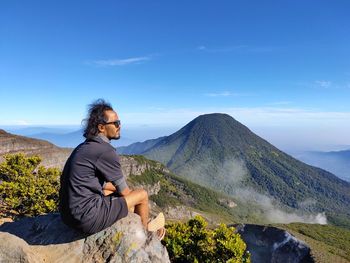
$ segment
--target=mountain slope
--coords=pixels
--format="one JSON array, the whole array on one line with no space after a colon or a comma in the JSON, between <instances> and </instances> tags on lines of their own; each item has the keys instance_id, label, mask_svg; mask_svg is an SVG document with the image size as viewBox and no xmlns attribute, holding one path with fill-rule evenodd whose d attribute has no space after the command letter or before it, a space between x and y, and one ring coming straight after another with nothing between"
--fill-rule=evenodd
<instances>
[{"instance_id":1,"label":"mountain slope","mask_svg":"<svg viewBox=\"0 0 350 263\"><path fill-rule=\"evenodd\" d=\"M125 146L119 147L118 146L118 151L123 153L124 154L139 154L144 152L148 150L158 143L160 141L166 137L160 137L160 138L148 140L144 142L137 142L130 145L126 147Z\"/></svg>"},{"instance_id":2,"label":"mountain slope","mask_svg":"<svg viewBox=\"0 0 350 263\"><path fill-rule=\"evenodd\" d=\"M305 164L286 154L253 133L246 127L235 120L231 116L224 114L206 114L198 117L175 133L160 140L152 147L140 153L148 158L160 161L176 174L200 184L231 195L248 199L253 198L259 199L272 197L272 203L276 200L289 208L312 212L326 212L327 217L335 224L350 226L350 184L340 179L328 172ZM125 149L130 150L135 144Z\"/></svg>"}]
</instances>

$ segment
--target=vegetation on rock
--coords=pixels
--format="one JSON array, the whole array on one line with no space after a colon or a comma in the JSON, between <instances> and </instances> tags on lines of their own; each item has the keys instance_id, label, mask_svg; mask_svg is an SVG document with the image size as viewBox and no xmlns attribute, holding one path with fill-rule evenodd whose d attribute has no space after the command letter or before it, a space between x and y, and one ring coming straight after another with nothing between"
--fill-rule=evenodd
<instances>
[{"instance_id":1,"label":"vegetation on rock","mask_svg":"<svg viewBox=\"0 0 350 263\"><path fill-rule=\"evenodd\" d=\"M0 195L3 205L1 213L5 215L33 216L58 210L57 209L58 201L59 183L60 171L55 168L47 168L40 166L41 158L37 156L27 157L24 154L21 153L17 154L4 156L5 161L0 164Z\"/></svg>"},{"instance_id":2,"label":"vegetation on rock","mask_svg":"<svg viewBox=\"0 0 350 263\"><path fill-rule=\"evenodd\" d=\"M239 234L235 233L235 228L226 226L225 224L221 224L215 230L207 229L207 223L201 216L197 216L186 223L174 223L167 226L167 234L163 242L167 248L171 262L225 262L229 263L242 262L250 262L250 255L248 251L246 251L246 245Z\"/></svg>"}]
</instances>

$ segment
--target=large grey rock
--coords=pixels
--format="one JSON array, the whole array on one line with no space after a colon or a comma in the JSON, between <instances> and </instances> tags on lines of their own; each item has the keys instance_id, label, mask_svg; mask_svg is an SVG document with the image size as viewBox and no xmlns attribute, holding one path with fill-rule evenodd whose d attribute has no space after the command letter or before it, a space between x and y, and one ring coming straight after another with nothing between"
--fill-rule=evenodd
<instances>
[{"instance_id":1,"label":"large grey rock","mask_svg":"<svg viewBox=\"0 0 350 263\"><path fill-rule=\"evenodd\" d=\"M166 249L158 239L155 233L151 234L145 231L138 215L131 213L127 217L120 220L110 227L98 233L91 235L85 235L74 230L64 225L60 218L59 214L51 214L40 216L33 218L27 218L11 223L5 223L0 226L0 262L26 262L30 263L43 262L63 262L67 263L72 262L170 262Z\"/></svg>"},{"instance_id":2,"label":"large grey rock","mask_svg":"<svg viewBox=\"0 0 350 263\"><path fill-rule=\"evenodd\" d=\"M281 262L286 263L313 263L314 261L310 253L310 249L307 244L300 240L299 240L286 231L275 227L249 224L237 225L236 228L247 245L247 249L250 251L252 262L267 263L277 263Z\"/></svg>"}]
</instances>

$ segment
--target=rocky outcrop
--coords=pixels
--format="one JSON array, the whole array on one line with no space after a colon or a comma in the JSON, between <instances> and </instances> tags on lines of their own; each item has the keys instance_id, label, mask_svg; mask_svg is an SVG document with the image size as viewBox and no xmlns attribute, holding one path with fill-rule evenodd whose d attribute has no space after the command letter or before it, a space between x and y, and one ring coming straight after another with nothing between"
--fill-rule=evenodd
<instances>
[{"instance_id":1,"label":"rocky outcrop","mask_svg":"<svg viewBox=\"0 0 350 263\"><path fill-rule=\"evenodd\" d=\"M59 214L51 214L40 216L33 218L27 218L11 223L5 223L0 226L0 262L26 262L30 263L43 262L67 263L72 262L163 262L170 262L166 249L158 239L155 233L152 234L145 231L141 223L140 219L136 214L130 213L127 217L120 220L110 227L93 235L85 235L70 228L63 224L60 218Z\"/></svg>"},{"instance_id":2,"label":"rocky outcrop","mask_svg":"<svg viewBox=\"0 0 350 263\"><path fill-rule=\"evenodd\" d=\"M227 207L233 208L237 206L237 204L231 200L222 198L218 200L220 201L219 202L224 205L229 206Z\"/></svg>"},{"instance_id":3,"label":"rocky outcrop","mask_svg":"<svg viewBox=\"0 0 350 263\"><path fill-rule=\"evenodd\" d=\"M247 224L243 225L239 225L235 226L243 239L247 245L247 249L250 251L252 262L267 263L277 263L281 262L288 263L313 263L314 261L310 254L310 248L303 241L299 240L286 231L275 227L262 226L260 225Z\"/></svg>"},{"instance_id":4,"label":"rocky outcrop","mask_svg":"<svg viewBox=\"0 0 350 263\"><path fill-rule=\"evenodd\" d=\"M167 207L164 212L166 215L168 219L174 220L174 221L187 219L188 220L196 216L196 215L200 215L205 218L206 218L206 220L210 222L210 219L208 218L203 214L193 211L193 209L189 207L181 206L177 206L175 207Z\"/></svg>"},{"instance_id":5,"label":"rocky outcrop","mask_svg":"<svg viewBox=\"0 0 350 263\"><path fill-rule=\"evenodd\" d=\"M158 182L152 185L146 184L138 184L137 186L140 188L142 188L147 191L147 192L149 196L156 195L158 194L161 189L161 185L159 181Z\"/></svg>"},{"instance_id":6,"label":"rocky outcrop","mask_svg":"<svg viewBox=\"0 0 350 263\"><path fill-rule=\"evenodd\" d=\"M124 155L120 156L121 165L123 172L124 176L135 175L139 175L143 174L146 170L153 169L160 170L164 172L168 172L170 171L161 164L160 163L148 160L146 163L146 161L138 160L137 157L127 156L122 156ZM138 157L141 158L143 157Z\"/></svg>"}]
</instances>

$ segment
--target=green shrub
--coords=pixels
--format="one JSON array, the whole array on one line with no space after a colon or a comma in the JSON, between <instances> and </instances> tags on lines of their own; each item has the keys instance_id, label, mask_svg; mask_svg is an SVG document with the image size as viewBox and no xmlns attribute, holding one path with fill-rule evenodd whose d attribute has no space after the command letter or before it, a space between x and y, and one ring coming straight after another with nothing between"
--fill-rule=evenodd
<instances>
[{"instance_id":1,"label":"green shrub","mask_svg":"<svg viewBox=\"0 0 350 263\"><path fill-rule=\"evenodd\" d=\"M57 168L46 168L39 165L41 161L40 157L37 156L27 157L23 154L5 155L4 157L5 161L0 164L0 195L5 205L3 213L10 215L14 213L20 216L32 216L57 210L60 172Z\"/></svg>"},{"instance_id":2,"label":"green shrub","mask_svg":"<svg viewBox=\"0 0 350 263\"><path fill-rule=\"evenodd\" d=\"M167 226L167 234L163 241L168 251L171 262L225 262L229 263L242 262L250 262L250 255L248 251L246 251L246 245L239 234L235 233L235 229L232 227L228 227L224 224L213 230L207 229L207 223L201 216L197 216L186 223L174 223Z\"/></svg>"}]
</instances>

